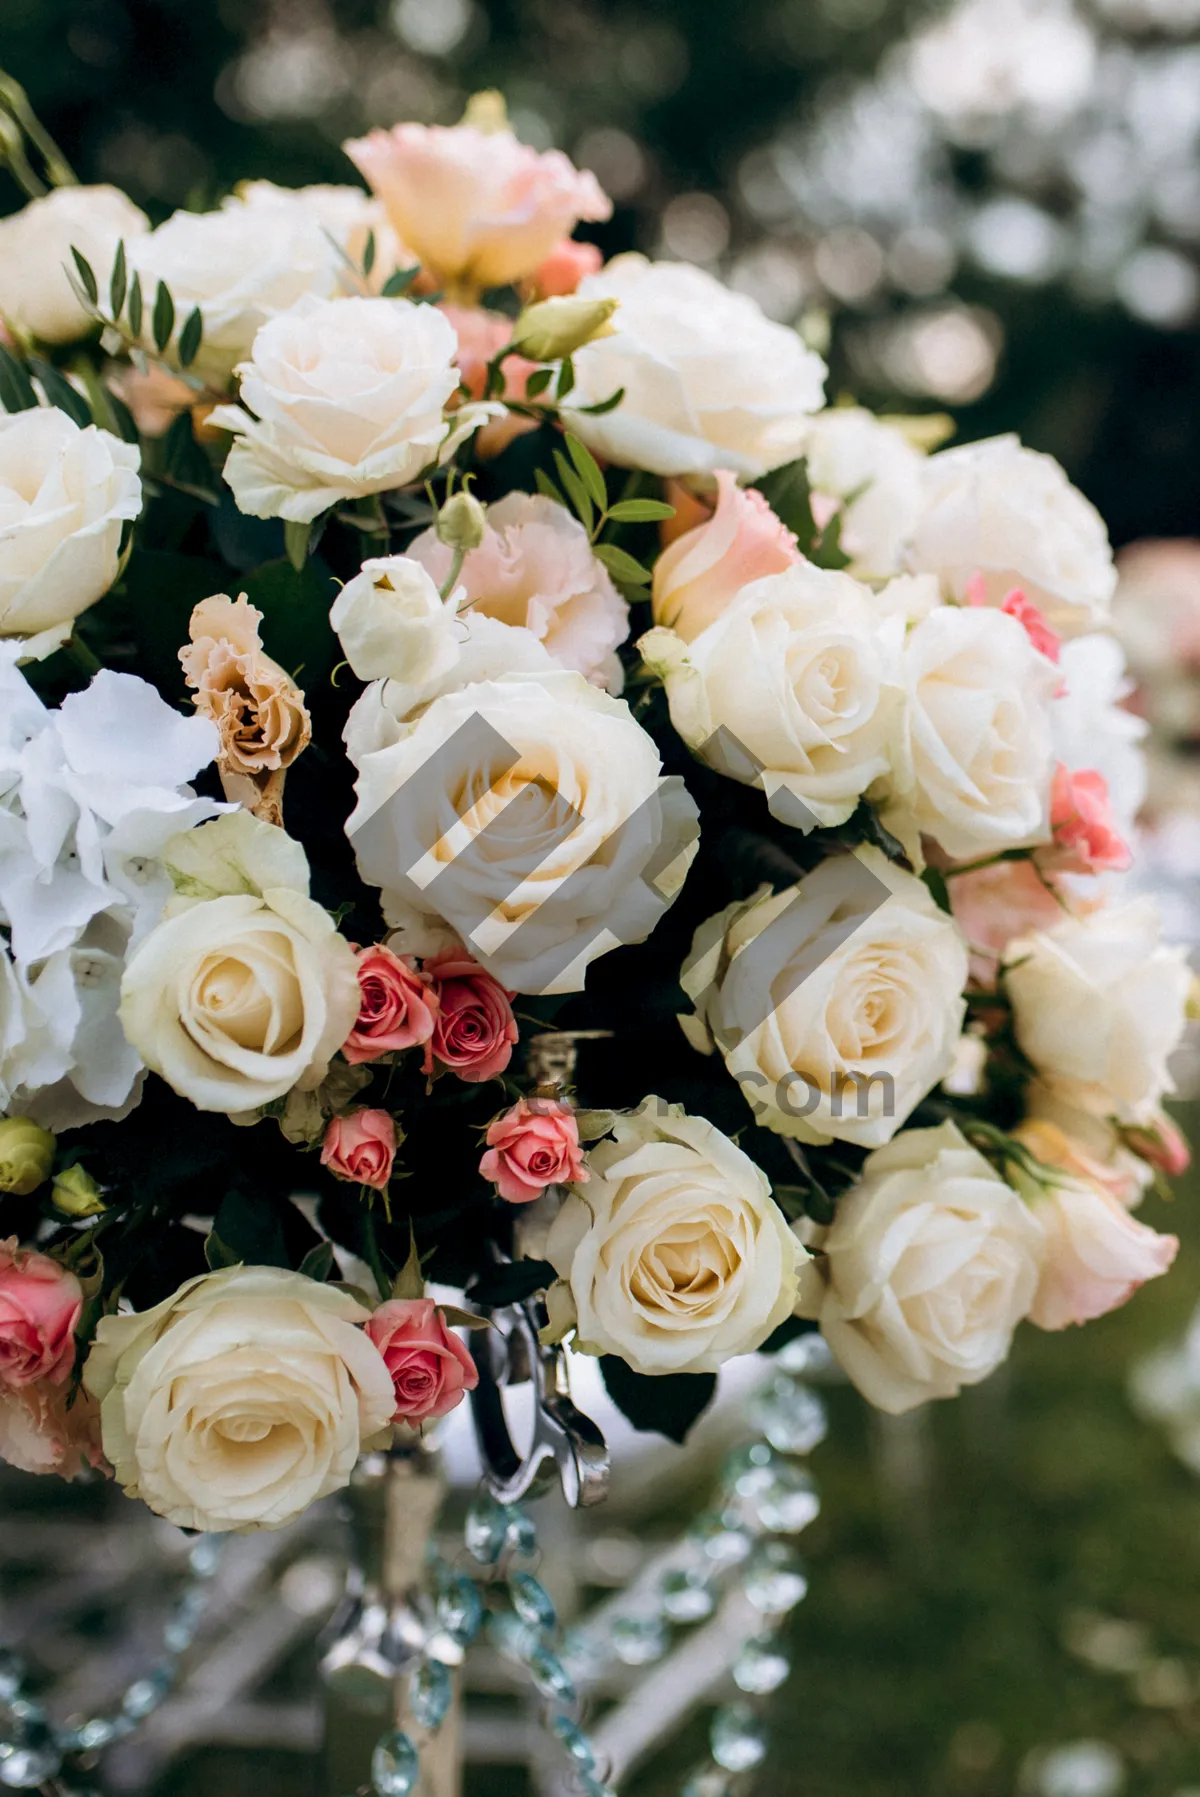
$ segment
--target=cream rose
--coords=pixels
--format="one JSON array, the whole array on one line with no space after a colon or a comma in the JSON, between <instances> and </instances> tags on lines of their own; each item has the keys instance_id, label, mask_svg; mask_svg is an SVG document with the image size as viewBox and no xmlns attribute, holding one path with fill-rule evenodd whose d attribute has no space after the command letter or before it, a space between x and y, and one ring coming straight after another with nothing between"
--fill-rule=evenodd
<instances>
[{"instance_id":1,"label":"cream rose","mask_svg":"<svg viewBox=\"0 0 1200 1797\"><path fill-rule=\"evenodd\" d=\"M166 1300L143 1313L102 1317L84 1372L85 1388L100 1401L104 1450L126 1492L178 1526L212 1532L281 1527L323 1496L346 1486L359 1453L386 1429L394 1407L393 1385L382 1357L361 1327L371 1314L346 1293L281 1268L239 1266L191 1279Z\"/></svg>"},{"instance_id":2,"label":"cream rose","mask_svg":"<svg viewBox=\"0 0 1200 1797\"><path fill-rule=\"evenodd\" d=\"M455 332L436 308L401 300L349 298L334 301L307 300L265 325L254 340L251 359L239 367L243 405L216 408L209 422L236 433L224 472L240 509L252 515L307 522L340 500L401 487L438 459L451 430L444 409L458 385ZM458 429L466 417L465 408L458 413Z\"/></svg>"},{"instance_id":3,"label":"cream rose","mask_svg":"<svg viewBox=\"0 0 1200 1797\"><path fill-rule=\"evenodd\" d=\"M637 1372L652 1374L715 1372L730 1358L754 1351L793 1310L798 1266L805 1257L772 1197L768 1180L751 1159L714 1125L652 1096L631 1115L618 1118L613 1135L589 1151L587 1186L573 1187L549 1233L545 1252L561 1279L550 1295L551 1323L562 1331L574 1327L581 1352L617 1355Z\"/></svg>"},{"instance_id":4,"label":"cream rose","mask_svg":"<svg viewBox=\"0 0 1200 1797\"><path fill-rule=\"evenodd\" d=\"M1017 1195L965 1139L953 1122L906 1132L867 1158L858 1184L839 1200L834 1224L813 1237L818 1256L801 1281L800 1314L815 1317L842 1368L871 1404L897 1415L931 1399L955 1396L962 1387L982 1381L1007 1357L1015 1325L1028 1315L1037 1289L1044 1250L1043 1229Z\"/></svg>"},{"instance_id":5,"label":"cream rose","mask_svg":"<svg viewBox=\"0 0 1200 1797\"><path fill-rule=\"evenodd\" d=\"M458 592L443 600L426 567L409 556L392 556L364 561L359 573L342 588L330 611L330 621L353 671L362 680L390 679L418 686L441 680L460 659L456 624Z\"/></svg>"},{"instance_id":6,"label":"cream rose","mask_svg":"<svg viewBox=\"0 0 1200 1797\"><path fill-rule=\"evenodd\" d=\"M0 636L30 638L29 655L44 654L65 639L75 618L104 595L116 577L124 524L138 516L142 503L138 449L93 425L81 430L62 410L45 408L0 415Z\"/></svg>"},{"instance_id":7,"label":"cream rose","mask_svg":"<svg viewBox=\"0 0 1200 1797\"><path fill-rule=\"evenodd\" d=\"M825 364L791 329L768 320L750 297L732 292L708 272L685 264L655 263L628 253L579 283L580 296L618 300L613 334L586 345L574 358L576 381L563 412L570 427L590 448L610 461L666 476L727 469L752 479L801 454L808 417L822 405ZM601 402L623 387L625 395L616 409L596 417L575 409Z\"/></svg>"},{"instance_id":8,"label":"cream rose","mask_svg":"<svg viewBox=\"0 0 1200 1797\"><path fill-rule=\"evenodd\" d=\"M717 770L762 788L774 813L800 828L844 823L868 787L887 773L901 697L897 667L901 627L885 629L875 615L871 594L849 576L800 563L751 583L689 644L672 630L653 629L637 644L644 663L665 682L672 724L695 754Z\"/></svg>"},{"instance_id":9,"label":"cream rose","mask_svg":"<svg viewBox=\"0 0 1200 1797\"><path fill-rule=\"evenodd\" d=\"M696 808L679 781L663 779L657 748L623 704L592 687L579 674L555 671L539 676L511 675L443 694L384 746L364 752L358 762L358 804L346 827L364 881L382 889L385 915L391 924L407 928L435 918L450 926L502 984L526 992L580 990L590 961L621 943L643 941L678 893L696 848Z\"/></svg>"},{"instance_id":10,"label":"cream rose","mask_svg":"<svg viewBox=\"0 0 1200 1797\"><path fill-rule=\"evenodd\" d=\"M1164 1094L1174 1090L1167 1063L1183 1036L1191 977L1184 948L1163 945L1159 912L1152 899L1145 897L1078 916L1066 915L1057 926L1017 938L1007 946L1005 979L1018 1043L1040 1074L1051 1078L1077 1103L1132 1124L1152 1118Z\"/></svg>"},{"instance_id":11,"label":"cream rose","mask_svg":"<svg viewBox=\"0 0 1200 1797\"><path fill-rule=\"evenodd\" d=\"M48 343L68 343L94 328L94 316L81 305L71 281L75 271L71 250L76 247L93 268L101 293L105 293L119 240L130 243L149 229L146 215L115 187L101 185L58 187L0 222L0 316L10 325Z\"/></svg>"},{"instance_id":12,"label":"cream rose","mask_svg":"<svg viewBox=\"0 0 1200 1797\"><path fill-rule=\"evenodd\" d=\"M891 864L876 850L862 847L852 856L831 857L792 887L731 906L701 926L679 980L696 1007L696 1017L680 1019L692 1044L706 1052L718 1047L760 1123L786 1136L816 1144L838 1138L872 1148L890 1140L922 1098L952 1067L961 1030L968 965L967 948L954 921L937 907L922 882Z\"/></svg>"},{"instance_id":13,"label":"cream rose","mask_svg":"<svg viewBox=\"0 0 1200 1797\"><path fill-rule=\"evenodd\" d=\"M238 810L170 841L162 853L178 889L163 918L131 955L121 983L120 1020L126 1036L148 1066L199 1109L245 1114L286 1095L294 1086L306 1091L318 1086L357 1018L360 999L354 950L338 933L328 913L308 896L308 866L302 849L278 828Z\"/></svg>"},{"instance_id":14,"label":"cream rose","mask_svg":"<svg viewBox=\"0 0 1200 1797\"><path fill-rule=\"evenodd\" d=\"M917 860L920 835L930 836L951 857L965 862L1021 844L1048 839L1049 794L1055 759L1050 712L1059 678L1055 665L1035 650L1018 620L991 609L938 607L909 633L900 661L905 697L892 774L882 785L885 819Z\"/></svg>"},{"instance_id":15,"label":"cream rose","mask_svg":"<svg viewBox=\"0 0 1200 1797\"><path fill-rule=\"evenodd\" d=\"M1091 503L1071 485L1055 458L1024 448L1015 435L1005 435L938 452L924 463L920 511L909 549L909 567L938 575L946 596L962 602L973 579L982 574L987 602L998 606L1018 586L1058 632L1072 634L1094 627L1106 617L1116 584L1116 572L1104 523Z\"/></svg>"},{"instance_id":16,"label":"cream rose","mask_svg":"<svg viewBox=\"0 0 1200 1797\"><path fill-rule=\"evenodd\" d=\"M921 498L923 457L900 430L859 407L835 407L819 413L809 424L804 446L808 476L817 506L840 513L839 543L850 560L850 572L863 579L883 579L899 574L904 566L904 552L916 524Z\"/></svg>"},{"instance_id":17,"label":"cream rose","mask_svg":"<svg viewBox=\"0 0 1200 1797\"><path fill-rule=\"evenodd\" d=\"M264 179L240 182L236 196L223 201L224 210L236 210L243 205L256 211L282 213L311 226L313 221L332 238L345 255L336 271L339 287L348 293L362 290L361 272L369 236L375 236L375 258L364 286L377 293L397 269L410 267L417 259L398 240L381 202L355 185L317 183L297 189L286 188Z\"/></svg>"}]
</instances>

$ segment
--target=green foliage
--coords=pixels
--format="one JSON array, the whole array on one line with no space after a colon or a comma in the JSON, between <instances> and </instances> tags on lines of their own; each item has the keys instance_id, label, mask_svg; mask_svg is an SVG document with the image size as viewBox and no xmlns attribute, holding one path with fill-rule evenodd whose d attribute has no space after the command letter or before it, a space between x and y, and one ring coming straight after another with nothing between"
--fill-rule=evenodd
<instances>
[{"instance_id":1,"label":"green foliage","mask_svg":"<svg viewBox=\"0 0 1200 1797\"><path fill-rule=\"evenodd\" d=\"M660 1433L681 1444L711 1401L716 1389L716 1377L710 1374L669 1374L649 1376L636 1373L622 1360L613 1356L602 1356L600 1364L606 1388L611 1398L634 1428L640 1431Z\"/></svg>"}]
</instances>

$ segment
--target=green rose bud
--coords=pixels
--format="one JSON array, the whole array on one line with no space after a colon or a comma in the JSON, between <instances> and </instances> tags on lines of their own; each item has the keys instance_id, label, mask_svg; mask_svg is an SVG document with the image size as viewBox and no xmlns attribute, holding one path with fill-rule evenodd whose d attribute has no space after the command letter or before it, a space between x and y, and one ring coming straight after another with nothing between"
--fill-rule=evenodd
<instances>
[{"instance_id":1,"label":"green rose bud","mask_svg":"<svg viewBox=\"0 0 1200 1797\"><path fill-rule=\"evenodd\" d=\"M13 1117L0 1121L0 1191L23 1196L34 1192L49 1175L55 1151L55 1136L26 1117Z\"/></svg>"},{"instance_id":2,"label":"green rose bud","mask_svg":"<svg viewBox=\"0 0 1200 1797\"><path fill-rule=\"evenodd\" d=\"M483 541L486 519L486 510L482 503L464 488L452 496L439 511L436 526L436 533L441 542L465 554L478 547Z\"/></svg>"},{"instance_id":3,"label":"green rose bud","mask_svg":"<svg viewBox=\"0 0 1200 1797\"><path fill-rule=\"evenodd\" d=\"M76 1164L64 1169L55 1176L52 1189L52 1200L57 1209L72 1217L80 1218L99 1214L106 1209L99 1185L82 1165Z\"/></svg>"},{"instance_id":4,"label":"green rose bud","mask_svg":"<svg viewBox=\"0 0 1200 1797\"><path fill-rule=\"evenodd\" d=\"M527 358L540 362L552 362L567 357L597 338L615 334L610 321L619 303L615 298L590 298L582 296L559 296L540 301L526 308L516 320L511 347Z\"/></svg>"}]
</instances>

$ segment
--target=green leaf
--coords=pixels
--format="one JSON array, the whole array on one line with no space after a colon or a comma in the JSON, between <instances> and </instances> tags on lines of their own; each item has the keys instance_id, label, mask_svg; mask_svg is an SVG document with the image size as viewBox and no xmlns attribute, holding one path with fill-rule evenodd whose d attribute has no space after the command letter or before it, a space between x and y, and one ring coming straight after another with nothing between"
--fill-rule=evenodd
<instances>
[{"instance_id":1,"label":"green leaf","mask_svg":"<svg viewBox=\"0 0 1200 1797\"><path fill-rule=\"evenodd\" d=\"M124 240L119 240L110 277L109 291L110 299L110 315L113 320L119 319L124 306L127 292L127 261Z\"/></svg>"},{"instance_id":2,"label":"green leaf","mask_svg":"<svg viewBox=\"0 0 1200 1797\"><path fill-rule=\"evenodd\" d=\"M554 372L552 368L542 368L535 371L529 378L526 384L526 397L532 398L544 393L553 378Z\"/></svg>"},{"instance_id":3,"label":"green leaf","mask_svg":"<svg viewBox=\"0 0 1200 1797\"><path fill-rule=\"evenodd\" d=\"M488 1308L498 1308L519 1302L546 1288L555 1281L557 1275L554 1266L545 1260L524 1259L518 1261L502 1263L484 1271L468 1293L472 1301Z\"/></svg>"},{"instance_id":4,"label":"green leaf","mask_svg":"<svg viewBox=\"0 0 1200 1797\"><path fill-rule=\"evenodd\" d=\"M567 459L558 449L553 452L557 472L576 512L589 534L594 526L594 508L582 481Z\"/></svg>"},{"instance_id":5,"label":"green leaf","mask_svg":"<svg viewBox=\"0 0 1200 1797\"><path fill-rule=\"evenodd\" d=\"M947 913L952 913L952 908L946 878L940 869L927 866L920 877L940 909Z\"/></svg>"},{"instance_id":6,"label":"green leaf","mask_svg":"<svg viewBox=\"0 0 1200 1797\"><path fill-rule=\"evenodd\" d=\"M131 333L135 339L140 338L142 333L144 304L140 276L135 270L129 291L128 300L128 322Z\"/></svg>"},{"instance_id":7,"label":"green leaf","mask_svg":"<svg viewBox=\"0 0 1200 1797\"><path fill-rule=\"evenodd\" d=\"M210 1270L214 1271L241 1264L241 1257L233 1252L213 1228L205 1240L204 1247L205 1258Z\"/></svg>"},{"instance_id":8,"label":"green leaf","mask_svg":"<svg viewBox=\"0 0 1200 1797\"><path fill-rule=\"evenodd\" d=\"M565 438L571 458L589 494L599 509L603 510L607 504L607 490L603 474L591 454L580 440L568 431Z\"/></svg>"},{"instance_id":9,"label":"green leaf","mask_svg":"<svg viewBox=\"0 0 1200 1797\"><path fill-rule=\"evenodd\" d=\"M47 399L51 405L65 412L81 428L85 428L93 422L91 412L87 402L61 373L51 365L38 358L31 357L29 361L30 369L42 387Z\"/></svg>"},{"instance_id":10,"label":"green leaf","mask_svg":"<svg viewBox=\"0 0 1200 1797\"><path fill-rule=\"evenodd\" d=\"M97 305L99 292L96 276L89 262L76 247L71 245L71 254L83 288L93 306Z\"/></svg>"},{"instance_id":11,"label":"green leaf","mask_svg":"<svg viewBox=\"0 0 1200 1797\"><path fill-rule=\"evenodd\" d=\"M648 522L665 520L674 516L676 508L666 503L650 499L631 499L617 502L607 510L609 519L619 522Z\"/></svg>"},{"instance_id":12,"label":"green leaf","mask_svg":"<svg viewBox=\"0 0 1200 1797\"><path fill-rule=\"evenodd\" d=\"M319 1283L326 1282L334 1263L333 1244L328 1241L322 1241L305 1254L297 1270L301 1274Z\"/></svg>"},{"instance_id":13,"label":"green leaf","mask_svg":"<svg viewBox=\"0 0 1200 1797\"><path fill-rule=\"evenodd\" d=\"M716 1377L711 1374L679 1374L648 1376L636 1373L622 1359L605 1355L600 1362L603 1379L610 1397L635 1429L660 1433L681 1444L711 1400L716 1388Z\"/></svg>"},{"instance_id":14,"label":"green leaf","mask_svg":"<svg viewBox=\"0 0 1200 1797\"><path fill-rule=\"evenodd\" d=\"M575 378L573 360L569 357L565 357L561 364L556 390L556 396L560 401L573 389Z\"/></svg>"},{"instance_id":15,"label":"green leaf","mask_svg":"<svg viewBox=\"0 0 1200 1797\"><path fill-rule=\"evenodd\" d=\"M38 403L37 395L24 365L4 346L0 344L0 400L6 412L12 413L36 407Z\"/></svg>"},{"instance_id":16,"label":"green leaf","mask_svg":"<svg viewBox=\"0 0 1200 1797\"><path fill-rule=\"evenodd\" d=\"M562 494L542 468L538 467L534 470L535 483L540 494L551 499L568 510L567 503Z\"/></svg>"},{"instance_id":17,"label":"green leaf","mask_svg":"<svg viewBox=\"0 0 1200 1797\"><path fill-rule=\"evenodd\" d=\"M152 326L154 341L160 353L165 350L173 331L175 319L175 307L170 293L165 283L159 279L154 304Z\"/></svg>"},{"instance_id":18,"label":"green leaf","mask_svg":"<svg viewBox=\"0 0 1200 1797\"><path fill-rule=\"evenodd\" d=\"M652 579L650 571L630 554L613 544L601 543L593 546L593 552L616 579L634 585L647 585Z\"/></svg>"},{"instance_id":19,"label":"green leaf","mask_svg":"<svg viewBox=\"0 0 1200 1797\"><path fill-rule=\"evenodd\" d=\"M609 1110L601 1110L588 1109L574 1111L575 1121L580 1140L586 1143L603 1137L611 1131L616 1121L616 1112Z\"/></svg>"},{"instance_id":20,"label":"green leaf","mask_svg":"<svg viewBox=\"0 0 1200 1797\"><path fill-rule=\"evenodd\" d=\"M447 1325L472 1330L488 1329L492 1326L489 1320L454 1306L439 1305L438 1309Z\"/></svg>"},{"instance_id":21,"label":"green leaf","mask_svg":"<svg viewBox=\"0 0 1200 1797\"><path fill-rule=\"evenodd\" d=\"M374 229L369 229L364 248L362 262L362 270L364 278L369 278L374 266L376 258L376 239Z\"/></svg>"},{"instance_id":22,"label":"green leaf","mask_svg":"<svg viewBox=\"0 0 1200 1797\"><path fill-rule=\"evenodd\" d=\"M127 404L110 389L105 388L106 401L112 415L117 434L126 442L137 445L140 437L136 422Z\"/></svg>"},{"instance_id":23,"label":"green leaf","mask_svg":"<svg viewBox=\"0 0 1200 1797\"><path fill-rule=\"evenodd\" d=\"M408 1257L392 1283L391 1296L396 1299L419 1299L425 1295L425 1283L415 1239L410 1222L410 1247Z\"/></svg>"},{"instance_id":24,"label":"green leaf","mask_svg":"<svg viewBox=\"0 0 1200 1797\"><path fill-rule=\"evenodd\" d=\"M784 525L795 534L801 552L807 554L817 536L811 509L811 490L805 458L800 458L772 471L755 484Z\"/></svg>"},{"instance_id":25,"label":"green leaf","mask_svg":"<svg viewBox=\"0 0 1200 1797\"><path fill-rule=\"evenodd\" d=\"M213 1223L213 1231L226 1251L238 1261L248 1264L290 1268L291 1263L286 1248L279 1216L273 1206L260 1198L252 1198L235 1187L222 1199Z\"/></svg>"},{"instance_id":26,"label":"green leaf","mask_svg":"<svg viewBox=\"0 0 1200 1797\"><path fill-rule=\"evenodd\" d=\"M180 333L178 344L178 353L181 366L188 367L192 364L201 344L203 332L203 317L199 307L195 307L189 315Z\"/></svg>"},{"instance_id":27,"label":"green leaf","mask_svg":"<svg viewBox=\"0 0 1200 1797\"><path fill-rule=\"evenodd\" d=\"M418 265L407 269L396 271L388 277L381 290L381 297L388 298L398 297L404 294L421 271Z\"/></svg>"},{"instance_id":28,"label":"green leaf","mask_svg":"<svg viewBox=\"0 0 1200 1797\"><path fill-rule=\"evenodd\" d=\"M284 526L285 544L287 555L293 569L298 573L304 570L307 558L311 527L310 522L298 522L288 520Z\"/></svg>"},{"instance_id":29,"label":"green leaf","mask_svg":"<svg viewBox=\"0 0 1200 1797\"><path fill-rule=\"evenodd\" d=\"M621 403L625 396L625 390L622 386L604 400L591 405L576 408L581 415L600 416L612 411Z\"/></svg>"},{"instance_id":30,"label":"green leaf","mask_svg":"<svg viewBox=\"0 0 1200 1797\"><path fill-rule=\"evenodd\" d=\"M246 591L250 602L263 613L262 640L273 659L289 670L303 669L300 683L312 693L324 682L342 651L329 624L329 612L338 588L322 561L311 557L299 572L282 559L267 563L239 581L239 588ZM177 642L187 638L186 624Z\"/></svg>"}]
</instances>

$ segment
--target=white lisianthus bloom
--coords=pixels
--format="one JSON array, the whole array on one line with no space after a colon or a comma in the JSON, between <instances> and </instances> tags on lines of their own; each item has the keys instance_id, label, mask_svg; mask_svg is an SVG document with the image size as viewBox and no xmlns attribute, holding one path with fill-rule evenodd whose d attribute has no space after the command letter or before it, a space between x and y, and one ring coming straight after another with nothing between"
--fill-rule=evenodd
<instances>
[{"instance_id":1,"label":"white lisianthus bloom","mask_svg":"<svg viewBox=\"0 0 1200 1797\"><path fill-rule=\"evenodd\" d=\"M145 298L145 330L148 342L158 281L164 281L175 303L175 342L192 310L198 306L204 319L201 346L190 371L219 389L227 386L235 365L249 354L257 333L268 320L308 296L328 297L338 291L341 259L315 214L292 206L268 206L229 199L219 210L207 213L179 211L129 249L130 274L138 273Z\"/></svg>"},{"instance_id":2,"label":"white lisianthus bloom","mask_svg":"<svg viewBox=\"0 0 1200 1797\"><path fill-rule=\"evenodd\" d=\"M1070 769L1093 768L1104 777L1114 818L1121 835L1130 840L1146 794L1147 777L1146 758L1141 745L1150 726L1123 703L1133 689L1120 643L1107 633L1091 633L1063 643L1059 665L1062 687L1053 705L1051 718L1056 758Z\"/></svg>"},{"instance_id":3,"label":"white lisianthus bloom","mask_svg":"<svg viewBox=\"0 0 1200 1797\"><path fill-rule=\"evenodd\" d=\"M525 992L580 990L590 961L621 943L643 941L678 893L696 848L695 806L677 779L663 779L656 745L634 720L626 704L597 690L577 674L555 670L539 676L514 675L478 682L436 698L386 745L361 754L356 790L359 802L346 827L362 879L381 890L387 922L404 929L435 917L450 926L503 984Z\"/></svg>"},{"instance_id":4,"label":"white lisianthus bloom","mask_svg":"<svg viewBox=\"0 0 1200 1797\"><path fill-rule=\"evenodd\" d=\"M396 1404L392 1381L381 1356L361 1326L371 1313L345 1292L284 1269L238 1266L189 1280L167 1299L143 1313L102 1317L84 1371L85 1387L100 1403L104 1450L123 1489L178 1526L213 1532L280 1528L322 1497L346 1486L360 1453L384 1433Z\"/></svg>"},{"instance_id":5,"label":"white lisianthus bloom","mask_svg":"<svg viewBox=\"0 0 1200 1797\"><path fill-rule=\"evenodd\" d=\"M703 1052L718 1048L760 1123L786 1136L815 1144L841 1139L872 1148L889 1140L931 1088L953 1068L964 1014L968 961L966 946L954 921L937 907L923 883L865 846L851 855L830 857L793 887L732 905L700 926L680 979L697 1012L681 1020L689 1041Z\"/></svg>"},{"instance_id":6,"label":"white lisianthus bloom","mask_svg":"<svg viewBox=\"0 0 1200 1797\"><path fill-rule=\"evenodd\" d=\"M1071 635L1103 623L1116 587L1116 572L1104 522L1089 501L1071 485L1055 458L1024 448L1013 434L942 450L924 463L920 514L911 541L909 564L914 571L937 573L946 597L962 602L975 576L982 575L986 601L997 606L1018 586L1058 632Z\"/></svg>"},{"instance_id":7,"label":"white lisianthus bloom","mask_svg":"<svg viewBox=\"0 0 1200 1797\"><path fill-rule=\"evenodd\" d=\"M919 860L921 835L931 837L949 856L965 861L1047 837L1050 787L1055 761L1050 712L1060 677L1053 663L1035 649L1017 619L988 608L938 607L909 633L899 662L906 695L891 776L881 787L885 823L901 837L914 860Z\"/></svg>"},{"instance_id":8,"label":"white lisianthus bloom","mask_svg":"<svg viewBox=\"0 0 1200 1797\"><path fill-rule=\"evenodd\" d=\"M617 299L613 333L588 344L574 356L575 384L563 407L563 418L588 447L611 462L668 476L728 469L751 480L801 454L809 415L822 406L825 363L789 328L769 320L749 296L732 292L706 271L684 264L651 262L638 254L625 254L579 284L580 297ZM620 388L625 395L615 410L596 416L577 409L607 400Z\"/></svg>"},{"instance_id":9,"label":"white lisianthus bloom","mask_svg":"<svg viewBox=\"0 0 1200 1797\"><path fill-rule=\"evenodd\" d=\"M0 637L22 637L26 659L38 658L64 642L75 618L102 597L116 579L123 528L142 511L139 450L93 425L83 429L58 408L41 408L0 415Z\"/></svg>"},{"instance_id":10,"label":"white lisianthus bloom","mask_svg":"<svg viewBox=\"0 0 1200 1797\"><path fill-rule=\"evenodd\" d=\"M983 1381L1008 1355L1013 1331L1034 1303L1044 1251L1043 1229L1019 1197L964 1138L954 1123L905 1132L866 1159L858 1184L840 1198L832 1226L813 1235L817 1256L802 1274L799 1312L815 1319L844 1372L872 1404L894 1415L930 1400L955 1396L962 1387Z\"/></svg>"},{"instance_id":11,"label":"white lisianthus bloom","mask_svg":"<svg viewBox=\"0 0 1200 1797\"><path fill-rule=\"evenodd\" d=\"M392 556L364 561L359 574L345 584L330 610L330 620L354 674L363 681L386 679L419 685L441 679L459 660L456 625L458 593L444 600L422 562L407 556Z\"/></svg>"},{"instance_id":12,"label":"white lisianthus bloom","mask_svg":"<svg viewBox=\"0 0 1200 1797\"><path fill-rule=\"evenodd\" d=\"M729 1358L754 1351L794 1309L798 1265L806 1258L773 1199L769 1181L751 1159L714 1125L652 1096L633 1113L616 1119L613 1135L588 1151L588 1184L572 1188L548 1235L545 1253L561 1278L548 1297L552 1325L561 1334L574 1327L579 1351L620 1356L634 1371L650 1375L717 1371Z\"/></svg>"},{"instance_id":13,"label":"white lisianthus bloom","mask_svg":"<svg viewBox=\"0 0 1200 1797\"><path fill-rule=\"evenodd\" d=\"M1017 1042L1038 1071L1077 1103L1130 1124L1152 1120L1164 1094L1174 1090L1167 1063L1183 1036L1191 977L1184 948L1162 944L1159 912L1153 900L1145 897L1078 916L1068 915L1057 926L1017 938L1006 948L1005 986L1011 1001Z\"/></svg>"},{"instance_id":14,"label":"white lisianthus bloom","mask_svg":"<svg viewBox=\"0 0 1200 1797\"><path fill-rule=\"evenodd\" d=\"M870 785L888 773L901 695L897 666L901 626L886 630L877 618L872 594L849 576L800 563L750 584L690 644L669 629L652 629L637 645L645 663L665 683L672 724L695 754L718 770L763 789L774 812L800 828L844 823Z\"/></svg>"},{"instance_id":15,"label":"white lisianthus bloom","mask_svg":"<svg viewBox=\"0 0 1200 1797\"><path fill-rule=\"evenodd\" d=\"M850 560L850 572L863 579L883 579L899 574L904 566L904 552L915 527L921 500L923 456L900 430L860 407L834 407L821 412L809 422L803 451L817 509L835 507L841 515L839 543Z\"/></svg>"},{"instance_id":16,"label":"white lisianthus bloom","mask_svg":"<svg viewBox=\"0 0 1200 1797\"><path fill-rule=\"evenodd\" d=\"M349 298L334 301L306 300L264 326L255 339L251 359L240 366L242 407L218 407L209 422L236 433L224 472L240 509L250 515L308 522L339 501L404 486L445 453L452 436L445 409L459 382L454 329L436 308L401 300ZM462 408L454 419L454 441L463 427L473 428L471 408Z\"/></svg>"},{"instance_id":17,"label":"white lisianthus bloom","mask_svg":"<svg viewBox=\"0 0 1200 1797\"><path fill-rule=\"evenodd\" d=\"M126 1035L147 1066L199 1109L241 1115L284 1096L292 1089L317 1087L357 1018L360 1000L354 952L323 908L308 896L308 868L303 849L280 829L237 810L168 844L164 855L178 888L162 920L129 959L121 986L120 1019Z\"/></svg>"},{"instance_id":18,"label":"white lisianthus bloom","mask_svg":"<svg viewBox=\"0 0 1200 1797\"><path fill-rule=\"evenodd\" d=\"M0 317L10 325L48 343L68 343L94 329L94 317L81 303L71 282L78 278L71 250L76 247L89 263L104 294L119 240L130 242L148 230L147 216L114 186L59 186L0 221Z\"/></svg>"}]
</instances>

